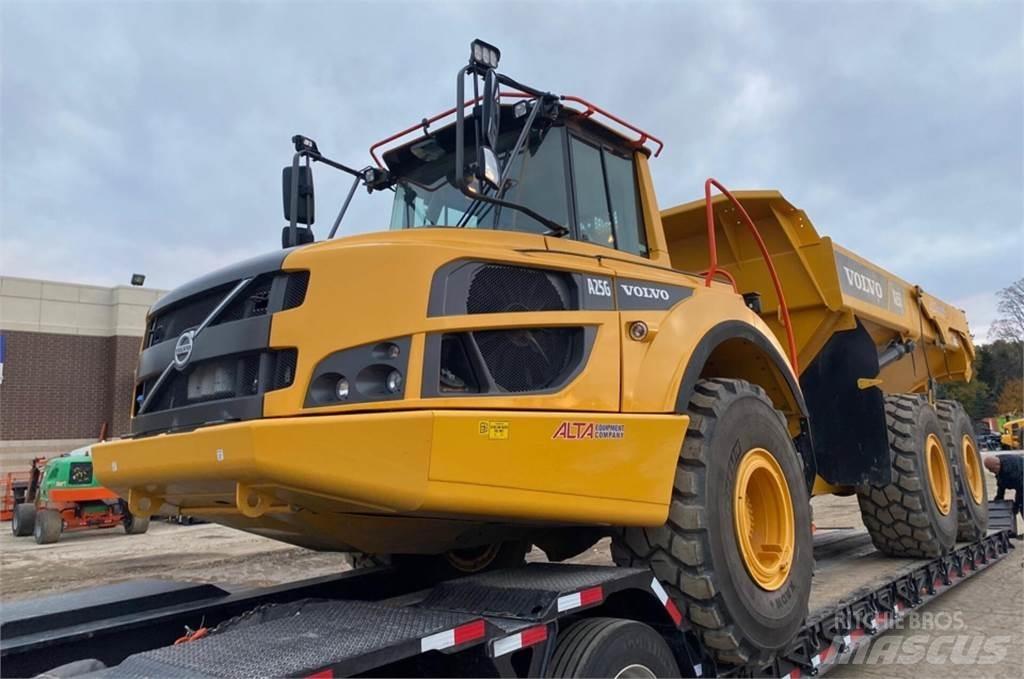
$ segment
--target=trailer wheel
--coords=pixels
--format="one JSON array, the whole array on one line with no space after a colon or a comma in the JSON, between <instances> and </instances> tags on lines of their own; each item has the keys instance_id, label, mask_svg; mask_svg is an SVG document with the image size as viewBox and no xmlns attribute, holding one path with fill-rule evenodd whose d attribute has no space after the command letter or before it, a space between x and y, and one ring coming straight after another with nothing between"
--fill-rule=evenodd
<instances>
[{"instance_id":1,"label":"trailer wheel","mask_svg":"<svg viewBox=\"0 0 1024 679\"><path fill-rule=\"evenodd\" d=\"M138 516L126 511L124 515L123 522L125 533L129 535L135 535L147 533L150 521L150 516Z\"/></svg>"},{"instance_id":2,"label":"trailer wheel","mask_svg":"<svg viewBox=\"0 0 1024 679\"><path fill-rule=\"evenodd\" d=\"M35 504L23 502L15 505L12 517L11 531L15 537L24 537L32 534L34 529L36 514Z\"/></svg>"},{"instance_id":3,"label":"trailer wheel","mask_svg":"<svg viewBox=\"0 0 1024 679\"><path fill-rule=\"evenodd\" d=\"M60 513L51 509L44 509L37 512L33 532L34 538L37 544L48 544L55 543L59 540L63 527L63 519Z\"/></svg>"},{"instance_id":4,"label":"trailer wheel","mask_svg":"<svg viewBox=\"0 0 1024 679\"><path fill-rule=\"evenodd\" d=\"M945 444L953 457L957 504L957 540L972 542L980 539L986 534L988 526L987 488L979 449L970 418L960 403L953 400L940 400L935 406L945 434Z\"/></svg>"},{"instance_id":5,"label":"trailer wheel","mask_svg":"<svg viewBox=\"0 0 1024 679\"><path fill-rule=\"evenodd\" d=\"M718 661L730 664L765 661L787 645L799 631L808 610L813 562L809 499L801 463L783 418L760 387L736 379L712 379L699 381L687 410L691 418L677 468L667 524L654 528L626 528L613 538L612 554L617 565L650 566L677 603L686 610L705 645Z\"/></svg>"},{"instance_id":6,"label":"trailer wheel","mask_svg":"<svg viewBox=\"0 0 1024 679\"><path fill-rule=\"evenodd\" d=\"M947 552L955 544L957 532L957 513L953 467L948 452L942 442L945 434L937 414L923 395L888 395L885 403L892 469L892 482L887 485L866 485L858 488L857 493L863 520L876 548L889 556L916 558L932 558Z\"/></svg>"},{"instance_id":7,"label":"trailer wheel","mask_svg":"<svg viewBox=\"0 0 1024 679\"><path fill-rule=\"evenodd\" d=\"M631 620L612 618L589 618L574 623L560 636L548 667L547 677L604 677L620 679L645 679L659 677L679 677L680 672L671 650L660 634L646 624Z\"/></svg>"}]
</instances>

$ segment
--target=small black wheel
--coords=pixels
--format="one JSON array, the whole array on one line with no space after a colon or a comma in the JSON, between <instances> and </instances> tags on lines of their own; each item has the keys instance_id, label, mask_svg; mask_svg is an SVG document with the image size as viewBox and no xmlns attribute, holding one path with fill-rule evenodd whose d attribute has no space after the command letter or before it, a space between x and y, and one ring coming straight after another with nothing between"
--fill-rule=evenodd
<instances>
[{"instance_id":1,"label":"small black wheel","mask_svg":"<svg viewBox=\"0 0 1024 679\"><path fill-rule=\"evenodd\" d=\"M59 540L63 527L63 520L61 514L55 510L47 509L37 511L33 533L36 544L50 544L55 543Z\"/></svg>"},{"instance_id":2,"label":"small black wheel","mask_svg":"<svg viewBox=\"0 0 1024 679\"><path fill-rule=\"evenodd\" d=\"M129 535L135 535L147 533L150 521L150 516L140 516L134 515L125 510L123 522L125 533Z\"/></svg>"},{"instance_id":3,"label":"small black wheel","mask_svg":"<svg viewBox=\"0 0 1024 679\"><path fill-rule=\"evenodd\" d=\"M658 677L679 677L680 672L671 650L662 637L648 625L631 620L612 618L591 618L576 622L561 633L547 671L547 677L603 677L619 679L652 679Z\"/></svg>"},{"instance_id":4,"label":"small black wheel","mask_svg":"<svg viewBox=\"0 0 1024 679\"><path fill-rule=\"evenodd\" d=\"M22 502L15 506L12 518L12 532L15 537L24 537L32 534L34 529L36 514L35 504Z\"/></svg>"}]
</instances>

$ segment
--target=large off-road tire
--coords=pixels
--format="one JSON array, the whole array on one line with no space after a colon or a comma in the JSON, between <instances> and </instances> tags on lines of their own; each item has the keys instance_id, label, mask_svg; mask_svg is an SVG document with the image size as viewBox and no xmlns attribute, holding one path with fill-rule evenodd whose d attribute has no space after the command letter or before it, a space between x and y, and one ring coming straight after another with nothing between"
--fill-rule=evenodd
<instances>
[{"instance_id":1,"label":"large off-road tire","mask_svg":"<svg viewBox=\"0 0 1024 679\"><path fill-rule=\"evenodd\" d=\"M31 503L23 502L15 505L12 517L12 534L16 537L24 537L32 534L34 529L36 513L35 505Z\"/></svg>"},{"instance_id":2,"label":"large off-road tire","mask_svg":"<svg viewBox=\"0 0 1024 679\"><path fill-rule=\"evenodd\" d=\"M396 554L390 556L391 566L403 576L411 577L426 584L498 569L518 567L523 564L530 545L523 541L507 541L473 548L453 550L437 555L406 555Z\"/></svg>"},{"instance_id":3,"label":"large off-road tire","mask_svg":"<svg viewBox=\"0 0 1024 679\"><path fill-rule=\"evenodd\" d=\"M671 650L660 634L647 625L636 621L614 618L591 618L578 621L567 628L560 636L548 667L547 676L563 678L590 677L679 677L680 672Z\"/></svg>"},{"instance_id":4,"label":"large off-road tire","mask_svg":"<svg viewBox=\"0 0 1024 679\"><path fill-rule=\"evenodd\" d=\"M955 544L957 531L957 513L953 466L944 442L945 434L937 414L924 395L887 395L885 404L892 470L892 483L885 485L865 485L857 488L857 493L863 520L876 548L886 554L899 557L928 558L946 553Z\"/></svg>"},{"instance_id":5,"label":"large off-road tire","mask_svg":"<svg viewBox=\"0 0 1024 679\"><path fill-rule=\"evenodd\" d=\"M37 544L51 544L58 541L63 528L63 520L60 513L51 509L44 509L37 512L33 532L34 538Z\"/></svg>"},{"instance_id":6,"label":"large off-road tire","mask_svg":"<svg viewBox=\"0 0 1024 679\"><path fill-rule=\"evenodd\" d=\"M957 499L957 540L971 542L981 539L986 534L988 526L988 498L985 475L978 444L970 418L960 403L953 400L941 400L936 402L936 409L945 434L944 444L952 457Z\"/></svg>"},{"instance_id":7,"label":"large off-road tire","mask_svg":"<svg viewBox=\"0 0 1024 679\"><path fill-rule=\"evenodd\" d=\"M146 533L149 527L151 517L134 515L126 511L124 515L123 522L125 533L129 535L137 535Z\"/></svg>"},{"instance_id":8,"label":"large off-road tire","mask_svg":"<svg viewBox=\"0 0 1024 679\"><path fill-rule=\"evenodd\" d=\"M691 419L677 467L667 524L653 528L626 528L613 538L612 555L617 565L651 566L677 604L684 609L709 650L720 662L732 664L766 661L787 645L800 629L808 609L813 561L809 500L802 464L788 432L785 420L760 387L736 379L711 379L698 382L687 411Z\"/></svg>"}]
</instances>

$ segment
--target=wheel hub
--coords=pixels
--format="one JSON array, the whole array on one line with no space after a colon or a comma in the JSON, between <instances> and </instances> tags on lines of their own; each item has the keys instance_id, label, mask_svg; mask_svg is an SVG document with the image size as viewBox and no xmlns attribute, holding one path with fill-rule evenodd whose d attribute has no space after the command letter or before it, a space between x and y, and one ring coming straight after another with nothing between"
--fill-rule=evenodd
<instances>
[{"instance_id":1,"label":"wheel hub","mask_svg":"<svg viewBox=\"0 0 1024 679\"><path fill-rule=\"evenodd\" d=\"M776 459L764 448L753 448L744 455L739 464L733 498L734 524L740 555L749 574L758 586L767 591L777 591L787 580L794 558L795 544L794 509L786 478Z\"/></svg>"},{"instance_id":2,"label":"wheel hub","mask_svg":"<svg viewBox=\"0 0 1024 679\"><path fill-rule=\"evenodd\" d=\"M978 456L974 444L969 435L964 435L961 444L962 466L965 482L969 493L975 504L981 504L984 499L984 485Z\"/></svg>"},{"instance_id":3,"label":"wheel hub","mask_svg":"<svg viewBox=\"0 0 1024 679\"><path fill-rule=\"evenodd\" d=\"M930 491L937 508L942 515L948 515L951 509L952 501L951 480L948 460L937 435L929 434L926 441L926 454Z\"/></svg>"}]
</instances>

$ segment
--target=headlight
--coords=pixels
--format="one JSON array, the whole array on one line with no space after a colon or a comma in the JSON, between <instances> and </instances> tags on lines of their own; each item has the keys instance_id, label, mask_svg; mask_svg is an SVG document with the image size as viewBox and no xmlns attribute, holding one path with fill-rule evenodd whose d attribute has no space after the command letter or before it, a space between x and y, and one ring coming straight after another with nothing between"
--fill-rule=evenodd
<instances>
[{"instance_id":1,"label":"headlight","mask_svg":"<svg viewBox=\"0 0 1024 679\"><path fill-rule=\"evenodd\" d=\"M385 383L385 386L388 392L395 394L401 391L403 380L402 374L397 370L393 370L388 373Z\"/></svg>"},{"instance_id":2,"label":"headlight","mask_svg":"<svg viewBox=\"0 0 1024 679\"><path fill-rule=\"evenodd\" d=\"M319 361L314 368L305 401L305 407L357 404L400 399L404 398L405 376L409 369L410 337L400 337L344 349L330 354Z\"/></svg>"},{"instance_id":3,"label":"headlight","mask_svg":"<svg viewBox=\"0 0 1024 679\"><path fill-rule=\"evenodd\" d=\"M342 376L337 382L335 386L335 395L338 400L347 400L349 395L350 389L349 383L347 379Z\"/></svg>"}]
</instances>

